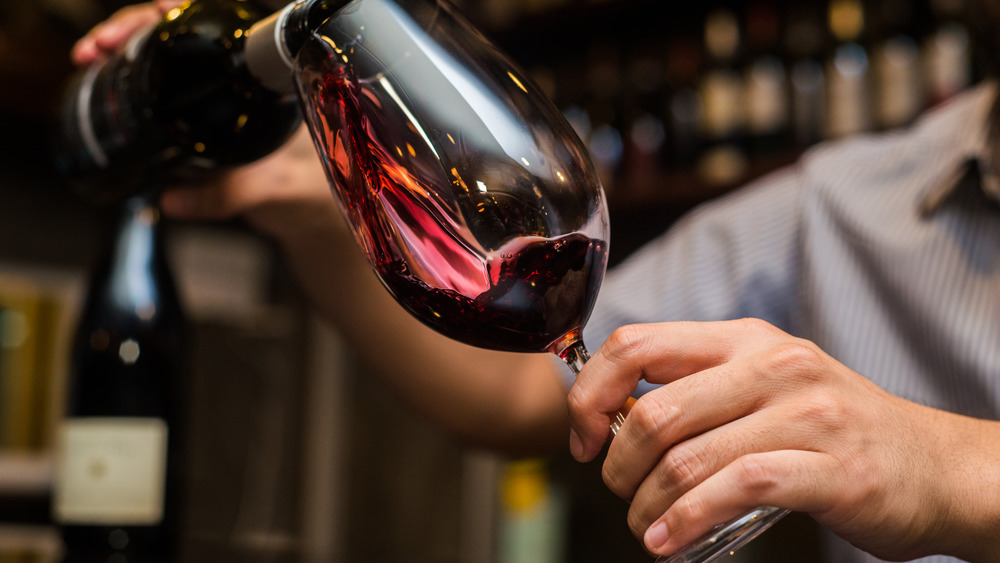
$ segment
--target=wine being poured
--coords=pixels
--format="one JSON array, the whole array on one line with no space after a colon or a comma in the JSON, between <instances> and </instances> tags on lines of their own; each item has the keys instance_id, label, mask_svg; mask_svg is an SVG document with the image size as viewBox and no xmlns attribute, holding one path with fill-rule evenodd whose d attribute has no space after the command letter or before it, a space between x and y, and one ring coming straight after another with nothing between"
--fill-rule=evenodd
<instances>
[{"instance_id":1,"label":"wine being poured","mask_svg":"<svg viewBox=\"0 0 1000 563\"><path fill-rule=\"evenodd\" d=\"M477 346L511 351L556 353L577 373L589 357L580 334L593 306L607 266L608 216L601 184L583 144L559 112L523 72L471 26L444 0L355 0L343 3L308 0L290 6L250 38L286 34L277 56L293 67L293 79L314 141L339 202L372 268L396 300L418 319L447 336ZM657 563L712 560L744 544L786 513L764 506L719 528L692 546ZM620 413L611 428L616 433L624 419Z\"/></svg>"},{"instance_id":2,"label":"wine being poured","mask_svg":"<svg viewBox=\"0 0 1000 563\"><path fill-rule=\"evenodd\" d=\"M536 353L557 346L557 353L576 340L595 298L607 264L607 217L602 192L582 146L566 124L557 119L515 67L504 60L489 83L467 73L462 65L486 63L476 45L465 45L468 58L441 68L447 54L434 44L392 45L407 51L395 64L383 66L385 54L377 42L422 37L402 26L372 37L369 21L385 30L388 22L406 22L381 12L398 8L391 2L354 3L336 21L353 25L305 44L298 55L298 80L308 119L329 174L361 245L380 279L407 310L440 332L475 346ZM479 40L453 31L462 23L451 14L440 13L431 30L455 40Z\"/></svg>"}]
</instances>

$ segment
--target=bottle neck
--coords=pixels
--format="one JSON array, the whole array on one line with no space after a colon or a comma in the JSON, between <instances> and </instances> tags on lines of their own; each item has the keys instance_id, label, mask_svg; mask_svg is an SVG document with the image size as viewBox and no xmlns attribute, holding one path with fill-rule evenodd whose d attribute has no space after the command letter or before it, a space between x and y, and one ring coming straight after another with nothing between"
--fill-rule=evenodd
<instances>
[{"instance_id":1,"label":"bottle neck","mask_svg":"<svg viewBox=\"0 0 1000 563\"><path fill-rule=\"evenodd\" d=\"M156 313L156 304L160 301L159 288L154 280L163 249L160 234L161 227L159 210L146 196L134 196L124 202L111 258L110 296L117 308L131 311L141 318L150 317Z\"/></svg>"},{"instance_id":2,"label":"bottle neck","mask_svg":"<svg viewBox=\"0 0 1000 563\"><path fill-rule=\"evenodd\" d=\"M285 8L254 24L248 31L246 43L246 58L249 71L264 87L283 94L295 93L292 71L296 55L311 33L324 22L348 4L352 0L298 0L289 4Z\"/></svg>"}]
</instances>

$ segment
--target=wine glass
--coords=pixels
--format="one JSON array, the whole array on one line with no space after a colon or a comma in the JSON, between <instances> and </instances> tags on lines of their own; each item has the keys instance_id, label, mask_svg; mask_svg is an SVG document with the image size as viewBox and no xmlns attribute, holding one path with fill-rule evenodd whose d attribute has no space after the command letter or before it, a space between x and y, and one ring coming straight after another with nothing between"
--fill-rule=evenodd
<instances>
[{"instance_id":1,"label":"wine glass","mask_svg":"<svg viewBox=\"0 0 1000 563\"><path fill-rule=\"evenodd\" d=\"M609 231L607 208L601 185L584 145L556 108L523 72L443 0L352 0L314 30L295 56L293 73L308 124L329 179L360 246L382 283L402 306L421 321L445 335L468 344L497 350L555 353L577 373L589 357L580 333L591 311L606 269ZM695 558L664 558L660 561L705 561L738 545L714 536L694 547ZM757 513L749 517L757 534L771 519ZM747 541L746 526L739 524L738 540ZM611 428L616 433L624 418L620 413Z\"/></svg>"}]
</instances>

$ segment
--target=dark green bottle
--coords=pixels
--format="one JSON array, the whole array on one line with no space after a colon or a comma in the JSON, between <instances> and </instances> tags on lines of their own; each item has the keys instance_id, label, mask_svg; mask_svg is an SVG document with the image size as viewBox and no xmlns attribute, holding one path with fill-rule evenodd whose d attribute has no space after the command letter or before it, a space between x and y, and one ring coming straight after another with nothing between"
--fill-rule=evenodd
<instances>
[{"instance_id":1,"label":"dark green bottle","mask_svg":"<svg viewBox=\"0 0 1000 563\"><path fill-rule=\"evenodd\" d=\"M65 416L60 428L52 518L62 531L66 549L66 562L91 562L146 563L176 561L180 522L183 452L183 409L186 385L185 318L166 257L159 213L148 196L136 195L115 207L120 213L109 250L92 277L72 346Z\"/></svg>"},{"instance_id":2,"label":"dark green bottle","mask_svg":"<svg viewBox=\"0 0 1000 563\"><path fill-rule=\"evenodd\" d=\"M249 73L244 49L249 28L274 10L251 0L199 0L170 11L160 23L132 36L115 54L83 71L72 83L64 104L57 134L56 160L59 166L86 197L100 201L116 200L170 176L251 162L277 149L297 128L301 121L297 98L265 87Z\"/></svg>"}]
</instances>

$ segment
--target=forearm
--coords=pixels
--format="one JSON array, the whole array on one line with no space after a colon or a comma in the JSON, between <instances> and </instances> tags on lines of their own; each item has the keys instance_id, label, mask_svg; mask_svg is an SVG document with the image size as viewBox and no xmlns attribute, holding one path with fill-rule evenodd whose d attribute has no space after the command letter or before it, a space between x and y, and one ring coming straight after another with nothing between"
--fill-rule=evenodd
<instances>
[{"instance_id":1,"label":"forearm","mask_svg":"<svg viewBox=\"0 0 1000 563\"><path fill-rule=\"evenodd\" d=\"M428 328L404 311L379 283L354 242L342 227L329 228L318 224L314 228L296 229L279 238L289 263L311 301L339 328L356 356L417 411L466 443L494 448L517 454L551 451L556 447L564 447L568 428L565 411L565 389L554 373L550 359L540 354L514 354L489 351L471 347L444 337Z\"/></svg>"}]
</instances>

